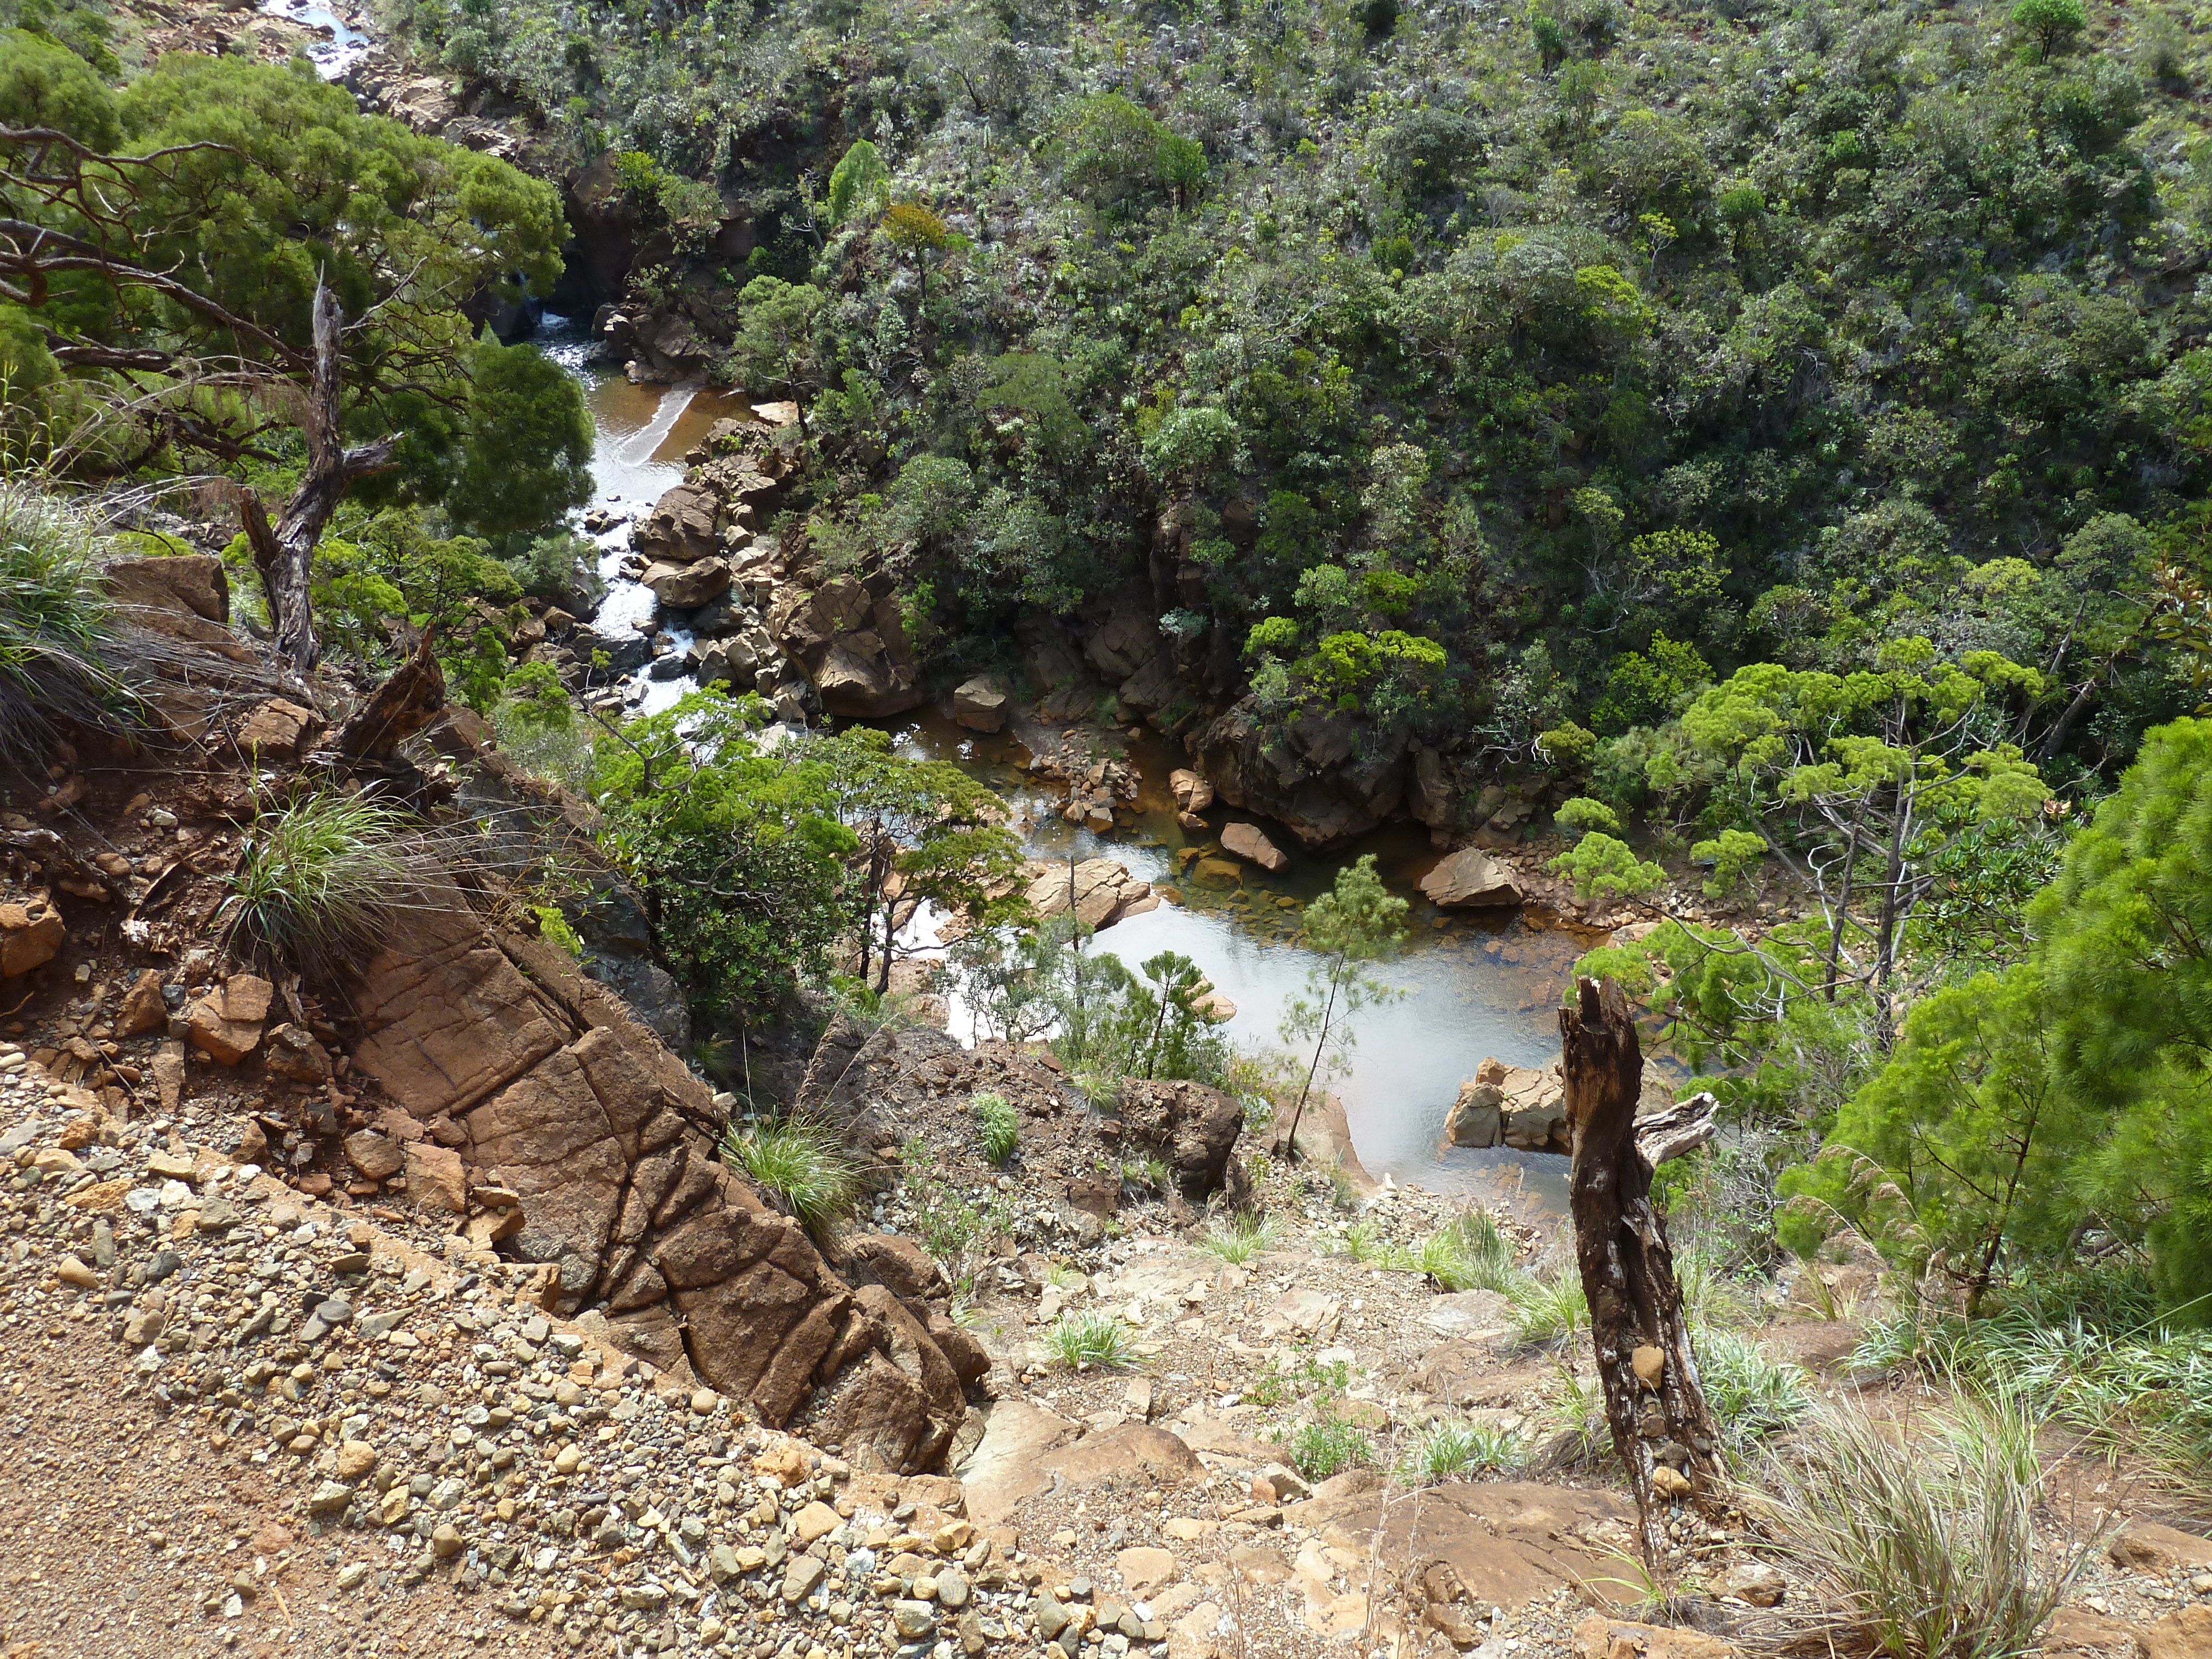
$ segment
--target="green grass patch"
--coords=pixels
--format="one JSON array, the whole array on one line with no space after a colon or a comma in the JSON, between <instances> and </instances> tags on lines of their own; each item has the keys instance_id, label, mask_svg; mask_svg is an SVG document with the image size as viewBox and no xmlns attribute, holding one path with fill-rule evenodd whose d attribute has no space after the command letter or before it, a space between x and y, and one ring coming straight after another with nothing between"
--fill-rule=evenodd
<instances>
[{"instance_id":1,"label":"green grass patch","mask_svg":"<svg viewBox=\"0 0 2212 1659\"><path fill-rule=\"evenodd\" d=\"M1286 1448L1288 1461L1308 1480L1320 1480L1355 1467L1371 1466L1376 1461L1375 1447L1366 1430L1331 1414L1300 1426L1287 1437Z\"/></svg>"},{"instance_id":2,"label":"green grass patch","mask_svg":"<svg viewBox=\"0 0 2212 1659\"><path fill-rule=\"evenodd\" d=\"M1201 1246L1224 1261L1239 1266L1249 1262L1257 1255L1273 1246L1278 1234L1273 1218L1246 1213L1211 1224Z\"/></svg>"},{"instance_id":3,"label":"green grass patch","mask_svg":"<svg viewBox=\"0 0 2212 1659\"><path fill-rule=\"evenodd\" d=\"M223 910L226 944L240 956L270 953L313 979L328 979L366 960L390 941L397 924L436 870L437 861L409 814L362 796L331 792L302 794L264 813L247 830Z\"/></svg>"},{"instance_id":4,"label":"green grass patch","mask_svg":"<svg viewBox=\"0 0 2212 1659\"><path fill-rule=\"evenodd\" d=\"M1496 1425L1441 1419L1425 1430L1401 1466L1403 1478L1416 1484L1475 1478L1479 1475L1507 1472L1519 1466L1527 1454L1517 1435Z\"/></svg>"}]
</instances>

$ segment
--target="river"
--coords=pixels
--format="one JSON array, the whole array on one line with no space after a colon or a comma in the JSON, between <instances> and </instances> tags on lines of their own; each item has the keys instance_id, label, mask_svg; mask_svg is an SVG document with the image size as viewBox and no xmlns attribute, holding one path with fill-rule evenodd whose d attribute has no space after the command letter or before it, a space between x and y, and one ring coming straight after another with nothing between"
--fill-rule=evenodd
<instances>
[{"instance_id":1,"label":"river","mask_svg":"<svg viewBox=\"0 0 2212 1659\"><path fill-rule=\"evenodd\" d=\"M1443 1123L1460 1085L1487 1055L1520 1065L1547 1065L1556 1054L1559 994L1582 944L1569 934L1533 927L1521 916L1442 913L1419 896L1417 883L1437 856L1418 826L1395 826L1329 855L1292 854L1288 868L1274 876L1248 866L1240 887L1218 890L1179 879L1176 853L1212 837L1181 829L1164 784L1180 754L1152 733L1126 739L1144 781L1136 807L1105 834L1068 823L1057 813L1061 797L1023 769L1029 752L1012 737L981 737L927 709L889 723L904 751L956 761L1013 805L1033 857L1108 856L1174 893L1176 900L1106 929L1097 944L1133 966L1163 949L1193 958L1237 1010L1227 1030L1240 1044L1273 1045L1285 1002L1302 990L1315 957L1297 942L1297 907L1324 890L1347 860L1371 851L1389 885L1412 903L1407 945L1379 974L1401 993L1356 1015L1348 1070L1334 1080L1362 1159L1371 1171L1431 1189L1562 1207L1565 1159L1556 1155L1442 1147ZM647 508L682 476L681 457L730 405L710 391L632 385L599 358L586 334L571 321L549 317L538 343L583 382L597 426L594 504L623 515ZM628 546L626 522L598 538L610 593L595 623L605 632L651 626L652 596L617 571ZM665 708L690 683L641 678L629 688L634 708ZM1206 814L1212 833L1243 815L1217 808ZM1279 829L1273 837L1287 849L1296 843Z\"/></svg>"}]
</instances>

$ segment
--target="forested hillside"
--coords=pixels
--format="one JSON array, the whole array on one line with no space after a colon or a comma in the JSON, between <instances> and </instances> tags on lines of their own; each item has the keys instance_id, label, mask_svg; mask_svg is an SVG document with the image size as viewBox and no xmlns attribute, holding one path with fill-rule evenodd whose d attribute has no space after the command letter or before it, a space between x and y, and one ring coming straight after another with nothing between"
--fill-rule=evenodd
<instances>
[{"instance_id":1,"label":"forested hillside","mask_svg":"<svg viewBox=\"0 0 2212 1659\"><path fill-rule=\"evenodd\" d=\"M2145 726L2193 706L2153 627L2162 592L2181 611L2199 561L2212 357L2203 350L2206 186L2187 14L2159 7L1622 6L1611 0L1539 0L1528 9L1399 4L1048 7L476 5L404 8L418 47L511 98L558 167L610 167L642 249L628 300L689 316L726 379L811 398L823 459L805 526L826 562L893 567L948 657L975 660L1018 603L1070 611L1139 579L1211 700L1254 686L1263 713L1325 705L1364 715L1371 742L1416 736L1510 765L1568 719L1603 738L1664 725L1680 691L1752 660L1850 672L1897 639L1926 637L1948 662L1987 650L2036 672L1990 722L2063 787L2125 761ZM1640 805L1641 781L1612 777L1619 805Z\"/></svg>"}]
</instances>

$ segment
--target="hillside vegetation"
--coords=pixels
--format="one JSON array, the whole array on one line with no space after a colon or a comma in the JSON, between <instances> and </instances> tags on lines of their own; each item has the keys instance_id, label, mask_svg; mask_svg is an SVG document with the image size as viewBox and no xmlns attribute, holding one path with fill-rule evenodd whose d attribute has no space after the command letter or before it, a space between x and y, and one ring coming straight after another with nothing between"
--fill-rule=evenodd
<instances>
[{"instance_id":1,"label":"hillside vegetation","mask_svg":"<svg viewBox=\"0 0 2212 1659\"><path fill-rule=\"evenodd\" d=\"M1566 720L1605 738L1665 725L1680 693L1747 661L1852 672L1897 639L1927 638L1948 662L1989 650L2036 672L1989 721L2064 787L2125 762L2144 726L2192 706L2152 622L2185 611L2199 558L2212 360L2203 349L2206 190L2193 88L2202 55L2184 10L2152 6L1623 6L1612 0L1536 0L1526 12L1471 5L982 6L471 4L402 7L417 46L514 99L561 165L579 168L607 152L644 240L629 298L696 319L727 379L809 398L820 450L805 525L830 565L889 565L960 661L985 658L1017 604L1072 611L1135 581L1213 699L1358 714L1371 734L1526 763ZM1640 780L1611 778L1617 805L1638 806Z\"/></svg>"}]
</instances>

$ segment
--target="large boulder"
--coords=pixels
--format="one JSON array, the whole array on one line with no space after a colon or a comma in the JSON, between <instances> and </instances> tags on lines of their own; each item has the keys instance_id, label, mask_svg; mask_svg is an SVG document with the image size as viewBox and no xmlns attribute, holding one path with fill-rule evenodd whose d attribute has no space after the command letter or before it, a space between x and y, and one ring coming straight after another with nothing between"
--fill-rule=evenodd
<instances>
[{"instance_id":1,"label":"large boulder","mask_svg":"<svg viewBox=\"0 0 2212 1659\"><path fill-rule=\"evenodd\" d=\"M1431 902L1443 908L1495 908L1518 905L1523 897L1513 872L1477 848L1467 848L1442 860L1423 877L1419 888Z\"/></svg>"},{"instance_id":2,"label":"large boulder","mask_svg":"<svg viewBox=\"0 0 2212 1659\"><path fill-rule=\"evenodd\" d=\"M1224 802L1279 822L1309 848L1338 842L1374 829L1395 815L1404 799L1408 769L1403 738L1367 732L1342 716L1312 713L1286 722L1264 717L1249 696L1198 729L1189 738L1194 757Z\"/></svg>"},{"instance_id":3,"label":"large boulder","mask_svg":"<svg viewBox=\"0 0 2212 1659\"><path fill-rule=\"evenodd\" d=\"M1243 1127L1244 1108L1234 1097L1191 1080L1129 1080L1121 1085L1119 1118L1101 1124L1102 1133L1114 1127L1113 1139L1127 1148L1140 1148L1166 1161L1185 1197L1199 1202L1236 1179L1230 1173L1235 1144Z\"/></svg>"},{"instance_id":4,"label":"large boulder","mask_svg":"<svg viewBox=\"0 0 2212 1659\"><path fill-rule=\"evenodd\" d=\"M716 554L716 499L711 495L686 483L665 491L651 512L632 526L631 545L653 561L687 565Z\"/></svg>"},{"instance_id":5,"label":"large boulder","mask_svg":"<svg viewBox=\"0 0 2212 1659\"><path fill-rule=\"evenodd\" d=\"M988 733L1000 732L1006 725L1010 701L1009 693L995 677L981 674L963 683L954 692L952 708L955 720L963 726Z\"/></svg>"},{"instance_id":6,"label":"large boulder","mask_svg":"<svg viewBox=\"0 0 2212 1659\"><path fill-rule=\"evenodd\" d=\"M1073 868L1042 860L1030 860L1025 897L1032 911L1040 919L1073 908L1079 920L1096 930L1153 907L1158 902L1148 882L1132 874L1123 864L1102 858L1079 862Z\"/></svg>"},{"instance_id":7,"label":"large boulder","mask_svg":"<svg viewBox=\"0 0 2212 1659\"><path fill-rule=\"evenodd\" d=\"M1259 866L1268 872L1279 872L1289 866L1289 858L1256 826L1245 822L1229 824L1222 832L1220 839L1224 851Z\"/></svg>"},{"instance_id":8,"label":"large boulder","mask_svg":"<svg viewBox=\"0 0 2212 1659\"><path fill-rule=\"evenodd\" d=\"M824 709L831 714L853 718L880 718L908 711L925 701L917 668L909 653L894 654L885 641L872 632L865 630L842 636L828 647L811 673Z\"/></svg>"},{"instance_id":9,"label":"large boulder","mask_svg":"<svg viewBox=\"0 0 2212 1659\"><path fill-rule=\"evenodd\" d=\"M640 580L665 607L682 610L702 606L728 591L733 576L727 561L717 556L686 564L657 562L648 565Z\"/></svg>"}]
</instances>

